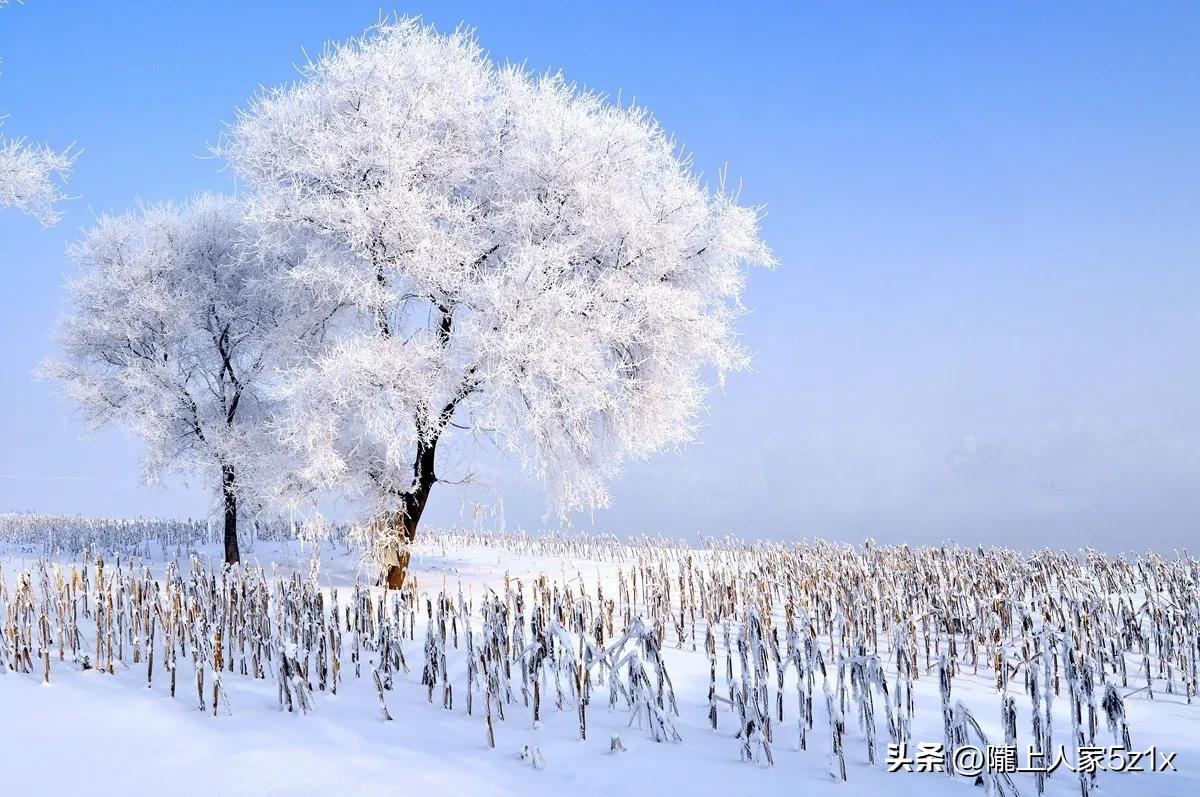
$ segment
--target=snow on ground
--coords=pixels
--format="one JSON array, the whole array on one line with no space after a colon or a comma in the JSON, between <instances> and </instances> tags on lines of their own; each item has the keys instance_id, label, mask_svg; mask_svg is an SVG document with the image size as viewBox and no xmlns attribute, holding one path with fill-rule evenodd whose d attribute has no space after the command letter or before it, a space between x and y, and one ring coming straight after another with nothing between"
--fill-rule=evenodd
<instances>
[{"instance_id":1,"label":"snow on ground","mask_svg":"<svg viewBox=\"0 0 1200 797\"><path fill-rule=\"evenodd\" d=\"M144 668L119 668L114 676L54 661L52 683L43 686L40 672L0 674L0 794L41 793L147 795L443 795L602 795L652 793L731 796L775 794L860 795L983 795L970 779L937 773L886 773L882 760L888 733L880 730L880 762L868 766L862 734L852 717L847 717L847 783L835 782L828 773L830 743L822 704L808 750L798 751L792 691L787 722L775 728L774 767L740 761L732 712L723 707L718 731L707 726L708 661L703 652L674 649L668 636L666 660L680 702L679 743L655 743L620 710L607 707L607 690L598 690L589 713L589 737L580 742L573 708L555 711L550 697L542 726L534 728L529 710L517 703L496 727L497 749L489 749L478 700L475 716L468 716L460 696L451 712L429 701L421 679L423 625L404 649L411 672L398 674L387 699L393 722L383 721L371 678L354 679L352 663L343 662L344 684L337 695L314 692L314 711L304 716L280 711L276 681L229 675L224 680L230 713L199 712L187 664L181 658L179 695L171 699L162 677L147 689ZM1200 705L1187 705L1180 695L1159 695L1152 701L1134 695L1125 702L1135 748L1177 752L1177 772L1102 774L1099 795L1200 795ZM413 561L422 591L461 587L477 596L485 586L501 589L506 571L518 577L612 579L616 564L518 555L477 546L425 552ZM954 697L966 702L992 739L1001 738L999 704L991 676L964 671L954 680ZM919 679L912 741L941 742L943 733L935 674ZM361 577L352 554L324 552L320 580L324 587L349 588ZM308 574L309 552L288 544L260 543L252 558ZM1050 778L1048 795L1079 795L1077 777L1062 770ZM2 560L7 577L30 564L30 557L15 553ZM540 771L519 755L523 745L540 748L546 763ZM1062 704L1056 708L1056 739L1069 740ZM1032 774L1017 774L1022 794L1036 795ZM451 655L451 678L463 679L463 660ZM610 753L611 735L618 733L627 751ZM1021 733L1027 733L1028 702L1022 704Z\"/></svg>"}]
</instances>

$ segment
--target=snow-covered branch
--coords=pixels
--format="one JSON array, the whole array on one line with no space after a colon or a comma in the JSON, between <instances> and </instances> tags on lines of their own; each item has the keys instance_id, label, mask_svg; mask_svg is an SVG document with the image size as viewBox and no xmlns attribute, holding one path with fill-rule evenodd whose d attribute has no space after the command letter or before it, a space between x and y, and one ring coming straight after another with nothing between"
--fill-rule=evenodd
<instances>
[{"instance_id":1,"label":"snow-covered branch","mask_svg":"<svg viewBox=\"0 0 1200 797\"><path fill-rule=\"evenodd\" d=\"M47 227L53 224L61 218L55 204L66 198L62 188L77 156L70 148L59 153L43 145L32 144L20 139L8 139L0 134L0 207L14 207L29 214Z\"/></svg>"}]
</instances>

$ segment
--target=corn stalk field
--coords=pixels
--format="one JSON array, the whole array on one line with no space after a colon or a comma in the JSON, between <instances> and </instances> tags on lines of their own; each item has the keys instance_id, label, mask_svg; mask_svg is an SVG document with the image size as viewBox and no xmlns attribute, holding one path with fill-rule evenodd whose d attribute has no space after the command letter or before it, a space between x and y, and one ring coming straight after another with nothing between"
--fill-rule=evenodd
<instances>
[{"instance_id":1,"label":"corn stalk field","mask_svg":"<svg viewBox=\"0 0 1200 797\"><path fill-rule=\"evenodd\" d=\"M384 590L356 555L354 528L281 525L257 529L250 554L234 569L219 563L219 542L206 524L11 515L0 518L0 707L31 719L4 730L10 783L33 786L46 776L36 752L42 744L63 747L91 764L58 779L146 786L135 772L118 772L109 750L128 744L159 745L177 768L226 773L229 793L303 793L340 786L356 793L444 792L479 793L610 793L617 788L659 789L653 774L668 763L682 793L984 793L1000 795L1196 794L1200 761L1200 562L1186 555L1121 557L1046 551L710 540L701 545L661 539L453 530L423 532L414 550L414 572L402 590ZM957 774L950 763L961 749L1016 749L1021 772L1000 764ZM1082 763L1114 748L1150 753L1135 772ZM936 746L947 759L944 771L895 764ZM1048 773L1024 767L1030 749L1045 753ZM66 728L54 716L78 715Z\"/></svg>"}]
</instances>

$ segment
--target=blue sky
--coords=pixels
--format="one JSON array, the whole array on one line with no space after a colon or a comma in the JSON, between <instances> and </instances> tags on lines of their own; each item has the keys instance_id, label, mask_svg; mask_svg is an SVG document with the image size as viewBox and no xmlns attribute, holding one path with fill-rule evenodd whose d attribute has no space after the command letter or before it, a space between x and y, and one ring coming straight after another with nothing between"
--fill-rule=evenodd
<instances>
[{"instance_id":1,"label":"blue sky","mask_svg":"<svg viewBox=\"0 0 1200 797\"><path fill-rule=\"evenodd\" d=\"M448 27L466 21L494 57L563 70L571 80L648 105L711 175L726 162L746 201L769 206L764 232L783 265L750 277L743 333L757 363L711 399L700 445L629 467L613 490L614 508L575 522L606 530L1012 544L1134 548L1186 546L1200 521L1200 47L1200 8L1193 4L791 4L563 4L443 2L385 7ZM52 347L50 330L64 303L65 245L97 214L232 184L204 149L257 87L291 80L303 50L358 33L379 17L379 3L76 3L30 0L0 10L0 101L8 134L83 148L62 223L50 231L9 210L0 216L0 509L118 515L204 515L210 502L197 488L139 486L136 442L111 431L84 440L70 409L29 374ZM537 491L501 468L466 498L474 502L503 494L508 525L541 526L544 508ZM447 488L433 497L432 520L449 523L460 517L461 495Z\"/></svg>"}]
</instances>

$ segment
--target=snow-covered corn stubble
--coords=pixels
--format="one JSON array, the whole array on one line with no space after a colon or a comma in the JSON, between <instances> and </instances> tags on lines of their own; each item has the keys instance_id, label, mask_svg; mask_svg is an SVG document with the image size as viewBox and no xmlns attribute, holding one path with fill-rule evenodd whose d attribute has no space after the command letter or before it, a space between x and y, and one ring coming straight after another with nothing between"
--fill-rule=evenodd
<instances>
[{"instance_id":1,"label":"snow-covered corn stubble","mask_svg":"<svg viewBox=\"0 0 1200 797\"><path fill-rule=\"evenodd\" d=\"M233 678L274 681L282 712L322 712L322 695L365 689L375 717L421 721L398 713L397 690L421 689L421 702L479 725L479 744L496 748L567 727L586 742L597 710L614 713L649 742L672 743L699 731L727 739L730 759L778 766L781 756L825 754L833 778L853 780L859 767L880 767L880 735L892 746L912 743L914 719L940 728L947 751L990 742L958 691L964 677L993 689L1000 741L1050 750L1058 738L1074 757L1109 734L1113 744L1129 748L1128 700L1193 702L1197 687L1196 559L1149 554L1133 560L1044 552L1026 556L1003 549L922 548L710 541L699 549L667 540L431 530L416 548L443 556L468 549L562 561L565 570L514 576L497 572L489 589L413 577L400 591L370 586L322 587L317 556L281 573L247 565L210 567L194 554L154 569L122 549L145 549L155 527L81 520L11 516L0 518L0 544L24 549L34 530L83 546L75 563L32 557L0 574L0 669L28 673L53 684L62 665L119 677L136 664L140 679L219 717L240 709L228 694ZM1050 777L1072 777L1083 794L1104 783L1105 773L984 774L983 784L998 794L1045 790ZM701 657L704 674L687 700L704 707L700 727L680 722L680 697L669 664L675 654ZM220 532L196 528L190 537L166 522L161 536L180 545L220 543ZM351 529L332 524L324 535L326 550L346 545ZM915 701L915 684L924 677L936 684L940 700ZM178 662L191 665L191 688L177 691ZM406 654L420 650L421 668L410 675ZM282 541L289 530L263 528L263 534Z\"/></svg>"}]
</instances>

